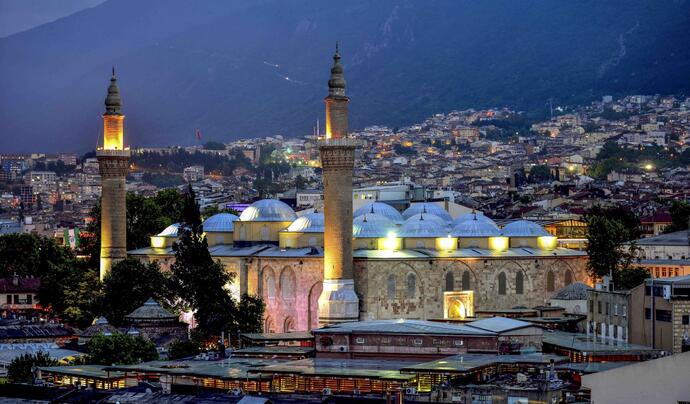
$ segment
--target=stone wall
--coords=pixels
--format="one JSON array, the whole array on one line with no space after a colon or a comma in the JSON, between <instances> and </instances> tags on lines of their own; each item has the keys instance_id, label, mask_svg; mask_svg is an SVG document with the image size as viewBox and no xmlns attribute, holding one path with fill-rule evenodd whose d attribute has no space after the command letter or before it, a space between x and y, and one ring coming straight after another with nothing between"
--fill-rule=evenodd
<instances>
[{"instance_id":1,"label":"stone wall","mask_svg":"<svg viewBox=\"0 0 690 404\"><path fill-rule=\"evenodd\" d=\"M690 301L686 300L676 300L673 304L673 352L674 354L682 352L682 344L684 335L690 335L690 325L682 325L682 316L690 316Z\"/></svg>"}]
</instances>

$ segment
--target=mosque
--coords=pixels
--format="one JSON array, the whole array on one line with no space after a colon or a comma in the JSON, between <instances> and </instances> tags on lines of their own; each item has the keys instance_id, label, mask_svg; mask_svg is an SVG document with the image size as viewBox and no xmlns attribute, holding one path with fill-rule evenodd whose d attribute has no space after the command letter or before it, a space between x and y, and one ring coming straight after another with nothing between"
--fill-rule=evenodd
<instances>
[{"instance_id":1,"label":"mosque","mask_svg":"<svg viewBox=\"0 0 690 404\"><path fill-rule=\"evenodd\" d=\"M352 211L352 175L357 144L348 134L348 98L345 94L345 81L339 53L336 48L326 99L326 134L319 144L324 180L324 212L297 213L282 201L267 199L256 201L238 215L222 213L209 217L203 224L211 255L236 276L231 291L238 296L244 293L262 296L266 304L264 332L283 332L309 330L323 325L348 321L390 319L461 319L474 316L474 310L493 310L544 305L559 289L574 282L591 283L586 271L587 256L584 252L558 247L558 240L533 221L519 220L501 227L479 212L453 217L440 206L433 203L417 203L401 212L386 203L374 202ZM179 235L179 224L173 224L151 239L150 247L126 252L130 256L146 261L157 261L166 269L174 260L172 245Z\"/></svg>"}]
</instances>

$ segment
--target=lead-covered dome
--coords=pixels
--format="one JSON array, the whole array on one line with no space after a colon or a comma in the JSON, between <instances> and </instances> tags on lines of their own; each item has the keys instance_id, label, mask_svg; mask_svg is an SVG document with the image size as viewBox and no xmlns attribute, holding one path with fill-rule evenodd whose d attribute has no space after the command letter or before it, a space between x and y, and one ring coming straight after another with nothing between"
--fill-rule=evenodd
<instances>
[{"instance_id":1,"label":"lead-covered dome","mask_svg":"<svg viewBox=\"0 0 690 404\"><path fill-rule=\"evenodd\" d=\"M324 213L310 213L298 218L289 225L286 231L291 232L314 233L324 233Z\"/></svg>"},{"instance_id":2,"label":"lead-covered dome","mask_svg":"<svg viewBox=\"0 0 690 404\"><path fill-rule=\"evenodd\" d=\"M551 299L558 300L587 300L592 289L591 287L583 283L579 282L574 282L564 287L557 292Z\"/></svg>"},{"instance_id":3,"label":"lead-covered dome","mask_svg":"<svg viewBox=\"0 0 690 404\"><path fill-rule=\"evenodd\" d=\"M442 237L448 236L447 223L441 218L435 215L426 213L421 213L409 217L402 225L399 233L401 237L413 238Z\"/></svg>"},{"instance_id":4,"label":"lead-covered dome","mask_svg":"<svg viewBox=\"0 0 690 404\"><path fill-rule=\"evenodd\" d=\"M476 218L475 219L463 221L453 227L451 234L454 237L490 237L499 236L501 233L497 226L490 222L480 220Z\"/></svg>"},{"instance_id":5,"label":"lead-covered dome","mask_svg":"<svg viewBox=\"0 0 690 404\"><path fill-rule=\"evenodd\" d=\"M163 237L177 237L179 234L179 232L181 224L179 223L174 223L165 228L162 232L161 232L156 236Z\"/></svg>"},{"instance_id":6,"label":"lead-covered dome","mask_svg":"<svg viewBox=\"0 0 690 404\"><path fill-rule=\"evenodd\" d=\"M417 203L413 204L402 213L402 217L406 220L413 216L417 215L422 213L434 215L439 218L443 220L446 224L452 221L452 218L448 212L438 205L431 203Z\"/></svg>"},{"instance_id":7,"label":"lead-covered dome","mask_svg":"<svg viewBox=\"0 0 690 404\"><path fill-rule=\"evenodd\" d=\"M394 234L397 238L397 227L393 221L383 215L377 214L367 214L356 217L353 221L353 238L378 238L387 237Z\"/></svg>"},{"instance_id":8,"label":"lead-covered dome","mask_svg":"<svg viewBox=\"0 0 690 404\"><path fill-rule=\"evenodd\" d=\"M455 227L461 223L468 221L475 220L475 219L482 222L488 223L492 225L497 228L498 228L497 224L491 219L486 216L480 212L472 212L464 214L457 216L451 223L451 227Z\"/></svg>"},{"instance_id":9,"label":"lead-covered dome","mask_svg":"<svg viewBox=\"0 0 690 404\"><path fill-rule=\"evenodd\" d=\"M279 222L288 221L294 221L297 217L294 211L286 204L280 201L271 199L263 199L253 203L242 212L238 220L245 222L254 221L275 221Z\"/></svg>"},{"instance_id":10,"label":"lead-covered dome","mask_svg":"<svg viewBox=\"0 0 690 404\"><path fill-rule=\"evenodd\" d=\"M531 221L525 220L518 220L508 224L504 227L502 231L503 235L510 237L529 237L552 236L545 229L536 223Z\"/></svg>"},{"instance_id":11,"label":"lead-covered dome","mask_svg":"<svg viewBox=\"0 0 690 404\"><path fill-rule=\"evenodd\" d=\"M233 214L227 213L219 213L207 218L202 224L204 232L233 232L234 228L233 222L239 219L239 217Z\"/></svg>"},{"instance_id":12,"label":"lead-covered dome","mask_svg":"<svg viewBox=\"0 0 690 404\"><path fill-rule=\"evenodd\" d=\"M387 218L395 224L399 224L405 221L404 220L403 216L392 206L382 202L374 202L362 206L356 210L353 214L355 218L365 215L369 215L374 214L383 216Z\"/></svg>"}]
</instances>

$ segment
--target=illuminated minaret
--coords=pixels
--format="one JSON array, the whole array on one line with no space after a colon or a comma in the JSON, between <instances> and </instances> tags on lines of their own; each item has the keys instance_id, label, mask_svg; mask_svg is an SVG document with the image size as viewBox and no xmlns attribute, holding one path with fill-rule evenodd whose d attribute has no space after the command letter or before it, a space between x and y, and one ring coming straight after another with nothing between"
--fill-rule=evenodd
<instances>
[{"instance_id":1,"label":"illuminated minaret","mask_svg":"<svg viewBox=\"0 0 690 404\"><path fill-rule=\"evenodd\" d=\"M319 321L322 325L359 320L359 301L354 289L352 246L353 207L352 198L352 183L356 143L354 139L348 137L348 99L345 95L345 82L337 44L330 78L328 82L329 90L328 95L325 99L326 111L326 136L319 144L323 175L325 232L324 237L324 272L323 291L319 298Z\"/></svg>"},{"instance_id":2,"label":"illuminated minaret","mask_svg":"<svg viewBox=\"0 0 690 404\"><path fill-rule=\"evenodd\" d=\"M121 112L121 100L113 67L111 81L105 101L106 110L102 116L103 120L103 145L97 148L96 154L98 159L102 185L101 206L101 240L100 263L100 277L102 281L114 264L126 258L126 197L125 180L128 169L129 149L124 147L123 130L124 116Z\"/></svg>"}]
</instances>

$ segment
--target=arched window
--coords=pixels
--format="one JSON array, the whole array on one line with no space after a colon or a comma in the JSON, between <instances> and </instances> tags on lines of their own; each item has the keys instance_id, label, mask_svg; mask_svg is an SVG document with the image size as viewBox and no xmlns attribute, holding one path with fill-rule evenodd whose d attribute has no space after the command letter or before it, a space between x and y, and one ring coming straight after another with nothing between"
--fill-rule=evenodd
<instances>
[{"instance_id":1,"label":"arched window","mask_svg":"<svg viewBox=\"0 0 690 404\"><path fill-rule=\"evenodd\" d=\"M515 284L515 288L516 294L520 295L524 293L524 276L522 272L518 271L516 275Z\"/></svg>"},{"instance_id":2,"label":"arched window","mask_svg":"<svg viewBox=\"0 0 690 404\"><path fill-rule=\"evenodd\" d=\"M449 271L446 275L445 280L445 291L453 291L454 289L454 278L453 273Z\"/></svg>"},{"instance_id":3,"label":"arched window","mask_svg":"<svg viewBox=\"0 0 690 404\"><path fill-rule=\"evenodd\" d=\"M392 299L395 298L396 294L396 279L395 275L392 274L388 276L387 281L387 294L388 298Z\"/></svg>"},{"instance_id":4,"label":"arched window","mask_svg":"<svg viewBox=\"0 0 690 404\"><path fill-rule=\"evenodd\" d=\"M407 275L406 284L407 288L406 289L406 294L407 298L414 298L416 294L416 276L412 273L411 273Z\"/></svg>"},{"instance_id":5,"label":"arched window","mask_svg":"<svg viewBox=\"0 0 690 404\"><path fill-rule=\"evenodd\" d=\"M465 271L462 276L462 290L471 290L472 288L472 286L470 280L470 275L469 271Z\"/></svg>"},{"instance_id":6,"label":"arched window","mask_svg":"<svg viewBox=\"0 0 690 404\"><path fill-rule=\"evenodd\" d=\"M264 279L265 295L269 298L274 298L276 293L276 286L273 272L270 268L268 269L264 269Z\"/></svg>"},{"instance_id":7,"label":"arched window","mask_svg":"<svg viewBox=\"0 0 690 404\"><path fill-rule=\"evenodd\" d=\"M506 276L504 272L501 272L498 277L498 291L499 295L505 295L506 293Z\"/></svg>"},{"instance_id":8,"label":"arched window","mask_svg":"<svg viewBox=\"0 0 690 404\"><path fill-rule=\"evenodd\" d=\"M573 275L571 271L569 269L565 274L565 286L570 285L573 281Z\"/></svg>"},{"instance_id":9,"label":"arched window","mask_svg":"<svg viewBox=\"0 0 690 404\"><path fill-rule=\"evenodd\" d=\"M295 299L296 281L294 271L289 267L285 267L281 273L280 277L280 281L281 295L282 299L287 300Z\"/></svg>"},{"instance_id":10,"label":"arched window","mask_svg":"<svg viewBox=\"0 0 690 404\"><path fill-rule=\"evenodd\" d=\"M553 292L555 289L555 279L554 274L550 269L547 273L546 286L548 292Z\"/></svg>"},{"instance_id":11,"label":"arched window","mask_svg":"<svg viewBox=\"0 0 690 404\"><path fill-rule=\"evenodd\" d=\"M293 318L292 317L288 317L285 319L284 326L284 332L290 332L295 331L295 322Z\"/></svg>"},{"instance_id":12,"label":"arched window","mask_svg":"<svg viewBox=\"0 0 690 404\"><path fill-rule=\"evenodd\" d=\"M269 230L268 226L264 225L261 229L260 233L261 235L261 240L264 241L268 241L269 239Z\"/></svg>"},{"instance_id":13,"label":"arched window","mask_svg":"<svg viewBox=\"0 0 690 404\"><path fill-rule=\"evenodd\" d=\"M273 321L270 317L267 317L265 320L264 331L266 333L274 333L275 331L275 327Z\"/></svg>"}]
</instances>

